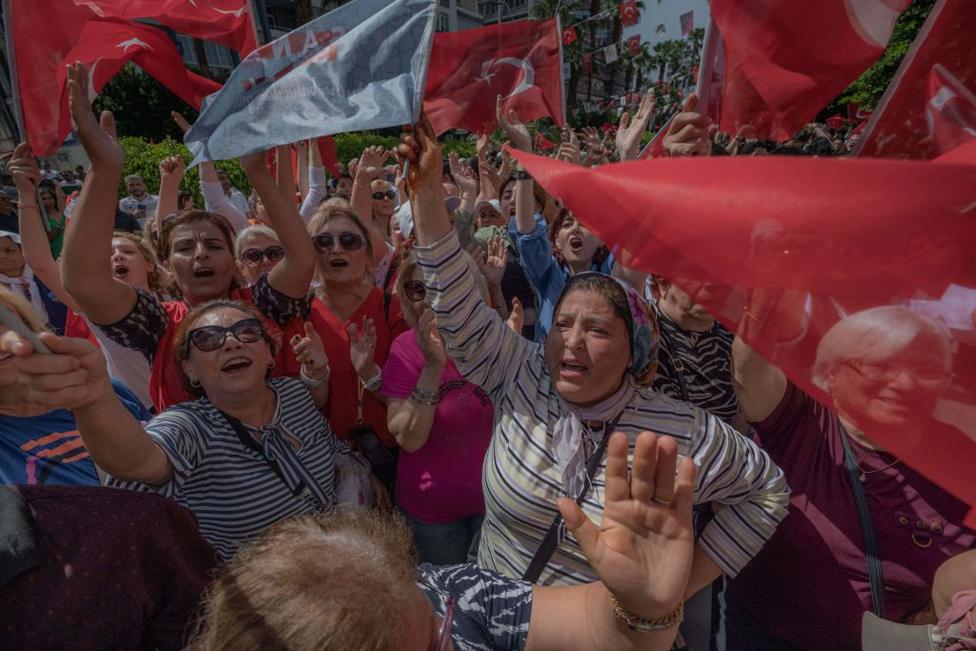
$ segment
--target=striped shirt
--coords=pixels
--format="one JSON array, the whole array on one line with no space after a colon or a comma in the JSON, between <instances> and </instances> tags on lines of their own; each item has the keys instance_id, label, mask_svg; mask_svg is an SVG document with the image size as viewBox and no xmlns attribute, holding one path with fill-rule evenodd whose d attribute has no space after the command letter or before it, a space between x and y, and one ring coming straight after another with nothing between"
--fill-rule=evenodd
<instances>
[{"instance_id":1,"label":"striped shirt","mask_svg":"<svg viewBox=\"0 0 976 651\"><path fill-rule=\"evenodd\" d=\"M518 336L483 302L466 265L456 236L453 232L434 245L414 248L447 351L466 378L486 390L496 406L495 429L483 469L486 515L479 551L478 565L510 577L521 577L557 512L555 501L560 496L561 472L554 451L552 431L560 412L559 398L546 367L543 346ZM760 550L787 512L789 491L781 471L762 450L718 419L695 407L639 386L616 427L630 437L631 453L638 433L648 430L675 438L681 454L692 458L697 466L695 502L723 504L697 542L728 576L734 576ZM540 578L541 584L576 584L597 579L574 537L569 533ZM600 464L583 509L594 522L600 522L604 500L605 462Z\"/></svg>"},{"instance_id":2,"label":"striped shirt","mask_svg":"<svg viewBox=\"0 0 976 651\"><path fill-rule=\"evenodd\" d=\"M303 496L293 494L260 453L245 446L229 422L207 398L172 406L149 422L145 428L150 437L160 446L173 465L174 478L156 491L187 507L195 514L204 538L217 548L222 560L228 560L241 544L254 538L270 525L289 516L316 511L315 503ZM337 454L347 454L348 450L333 434L313 402L307 388L295 379L277 378L268 382L277 397L275 413L265 429L276 428L285 433L287 439L300 446L297 455L303 466L335 504ZM123 482L110 478L110 485L146 490L148 486L135 482Z\"/></svg>"},{"instance_id":3,"label":"striped shirt","mask_svg":"<svg viewBox=\"0 0 976 651\"><path fill-rule=\"evenodd\" d=\"M738 415L738 405L732 381L732 367L731 350L734 337L732 333L717 322L706 332L696 332L685 330L675 323L655 302L651 304L659 323L662 343L658 369L653 383L654 390L680 400L684 400L729 423ZM687 396L682 392L682 380Z\"/></svg>"}]
</instances>

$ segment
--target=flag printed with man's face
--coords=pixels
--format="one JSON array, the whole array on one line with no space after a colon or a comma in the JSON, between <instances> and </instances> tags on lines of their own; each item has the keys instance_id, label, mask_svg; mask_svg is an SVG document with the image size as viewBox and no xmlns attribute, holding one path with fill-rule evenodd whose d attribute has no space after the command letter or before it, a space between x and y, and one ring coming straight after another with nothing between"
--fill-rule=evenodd
<instances>
[{"instance_id":1,"label":"flag printed with man's face","mask_svg":"<svg viewBox=\"0 0 976 651\"><path fill-rule=\"evenodd\" d=\"M549 116L560 126L564 120L563 87L560 32L555 18L543 21L516 21L459 32L439 33L435 36L424 100L424 110L436 132L440 134L450 128L462 128L472 132L489 132L497 127L496 112L497 98L501 97L503 112L514 110L523 122Z\"/></svg>"},{"instance_id":2,"label":"flag printed with man's face","mask_svg":"<svg viewBox=\"0 0 976 651\"><path fill-rule=\"evenodd\" d=\"M205 160L227 160L296 141L339 133L398 126L415 122L419 117L434 28L436 0L355 0L250 53L234 70L220 93L207 99L202 113L183 139L194 155L193 165Z\"/></svg>"}]
</instances>

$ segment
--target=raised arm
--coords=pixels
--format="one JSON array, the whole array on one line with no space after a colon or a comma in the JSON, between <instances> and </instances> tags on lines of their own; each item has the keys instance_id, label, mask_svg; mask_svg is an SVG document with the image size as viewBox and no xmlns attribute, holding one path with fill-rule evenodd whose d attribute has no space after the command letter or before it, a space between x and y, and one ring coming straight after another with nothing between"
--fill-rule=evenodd
<instances>
[{"instance_id":1,"label":"raised arm","mask_svg":"<svg viewBox=\"0 0 976 651\"><path fill-rule=\"evenodd\" d=\"M367 226L373 253L373 267L380 265L387 252L387 247L384 235L378 231L373 222L372 213L372 182L385 174L384 163L392 156L390 152L378 146L372 146L364 150L355 167L354 183L350 201L352 209L360 218L363 224Z\"/></svg>"},{"instance_id":2,"label":"raised arm","mask_svg":"<svg viewBox=\"0 0 976 651\"><path fill-rule=\"evenodd\" d=\"M656 103L653 91L649 91L642 98L637 112L632 119L630 113L625 113L621 116L620 125L616 133L615 140L616 151L619 161L635 160L639 153L642 136L647 129L648 125L654 114Z\"/></svg>"},{"instance_id":3,"label":"raised arm","mask_svg":"<svg viewBox=\"0 0 976 651\"><path fill-rule=\"evenodd\" d=\"M29 145L21 142L15 149L8 167L21 200L18 211L19 219L19 228L25 260L37 277L54 293L58 300L74 311L79 312L77 305L70 295L66 292L61 282L59 264L53 257L46 232L42 223L37 202L23 201L28 197L36 197L37 185L41 178L41 173Z\"/></svg>"},{"instance_id":4,"label":"raised arm","mask_svg":"<svg viewBox=\"0 0 976 651\"><path fill-rule=\"evenodd\" d=\"M163 220L169 215L178 211L179 207L179 201L180 185L185 174L185 163L180 155L164 158L159 164L160 180L159 194L154 216L154 223L153 227L156 232L157 240L161 237Z\"/></svg>"},{"instance_id":5,"label":"raised arm","mask_svg":"<svg viewBox=\"0 0 976 651\"><path fill-rule=\"evenodd\" d=\"M49 333L42 334L41 338L53 354L35 354L29 342L8 331L0 340L0 351L12 353L17 357L18 384L27 388L29 402L46 406L50 410L61 408L73 411L84 444L98 466L117 479L136 481L158 486L168 483L173 478L173 468L167 456L120 401L110 383L105 360L98 348L84 339L57 337Z\"/></svg>"},{"instance_id":6,"label":"raised arm","mask_svg":"<svg viewBox=\"0 0 976 651\"><path fill-rule=\"evenodd\" d=\"M471 382L483 387L495 401L502 396L529 359L542 353L539 348L509 329L496 313L484 302L473 275L479 272L463 251L454 232L443 200L441 152L429 122L424 117L414 133L402 135L399 151L410 164L408 180L418 243L414 250L423 273L430 303L449 354L462 374Z\"/></svg>"},{"instance_id":7,"label":"raised arm","mask_svg":"<svg viewBox=\"0 0 976 651\"><path fill-rule=\"evenodd\" d=\"M122 172L124 153L116 137L115 120L110 112L103 111L98 122L94 117L88 95L88 70L83 64L71 64L68 68L68 86L69 106L74 130L91 162L86 179L67 227L61 261L62 282L65 289L75 300L82 313L95 323L112 324L121 320L130 313L136 302L136 291L124 283L116 282L111 273L111 246L119 184Z\"/></svg>"},{"instance_id":8,"label":"raised arm","mask_svg":"<svg viewBox=\"0 0 976 651\"><path fill-rule=\"evenodd\" d=\"M272 227L280 240L286 256L269 272L268 281L275 290L291 298L301 298L307 295L314 271L315 261L315 251L293 198L286 195L286 190L280 189L268 170L264 153L260 152L242 158L241 163L250 183L264 204Z\"/></svg>"},{"instance_id":9,"label":"raised arm","mask_svg":"<svg viewBox=\"0 0 976 651\"><path fill-rule=\"evenodd\" d=\"M447 362L447 356L443 341L438 333L434 315L429 309L425 309L421 316L415 333L424 357L424 366L416 380L409 396L405 399L391 398L387 405L387 423L390 434L394 436L401 448L408 452L413 452L423 447L428 440L436 414L437 402L428 398L438 395L439 381ZM384 376L384 385L391 380ZM401 378L396 378L393 382L399 382ZM387 365L392 361L388 358Z\"/></svg>"},{"instance_id":10,"label":"raised arm","mask_svg":"<svg viewBox=\"0 0 976 651\"><path fill-rule=\"evenodd\" d=\"M327 194L326 172L322 163L317 140L312 140L310 144L311 154L310 152L307 180L307 191L304 195L304 199L300 209L300 214L307 223L315 213Z\"/></svg>"}]
</instances>

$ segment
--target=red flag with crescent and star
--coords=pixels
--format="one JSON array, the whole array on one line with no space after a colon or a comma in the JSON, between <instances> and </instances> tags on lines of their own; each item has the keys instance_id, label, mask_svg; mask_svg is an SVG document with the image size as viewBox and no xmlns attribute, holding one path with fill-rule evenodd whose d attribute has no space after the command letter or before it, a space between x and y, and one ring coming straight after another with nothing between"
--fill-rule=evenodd
<instances>
[{"instance_id":1,"label":"red flag with crescent and star","mask_svg":"<svg viewBox=\"0 0 976 651\"><path fill-rule=\"evenodd\" d=\"M560 127L564 122L564 108L561 51L561 36L555 18L543 21L518 21L458 32L435 34L425 92L424 109L438 135L451 128L459 128L478 133L490 132L496 128L496 98L501 97L504 112L514 110L522 122L550 116Z\"/></svg>"},{"instance_id":2,"label":"red flag with crescent and star","mask_svg":"<svg viewBox=\"0 0 976 651\"><path fill-rule=\"evenodd\" d=\"M972 35L976 29L976 3L939 0L936 4L871 118L855 150L855 155L891 158L933 159L976 138L976 60L973 56Z\"/></svg>"},{"instance_id":3,"label":"red flag with crescent and star","mask_svg":"<svg viewBox=\"0 0 976 651\"><path fill-rule=\"evenodd\" d=\"M716 58L721 51L725 60L707 60L702 65L710 74L713 69L724 73L720 105L709 102L709 112L724 133L735 134L750 126L749 137L782 141L790 138L882 55L889 40L896 20L911 0L823 0L819 2L797 2L793 0L710 0L712 17L721 35L722 47L714 50Z\"/></svg>"},{"instance_id":4,"label":"red flag with crescent and star","mask_svg":"<svg viewBox=\"0 0 976 651\"><path fill-rule=\"evenodd\" d=\"M630 27L636 25L639 20L639 11L637 5L637 0L627 0L618 4L618 10L622 27Z\"/></svg>"},{"instance_id":5,"label":"red flag with crescent and star","mask_svg":"<svg viewBox=\"0 0 976 651\"><path fill-rule=\"evenodd\" d=\"M160 61L131 43L128 48L120 44L134 37L129 35L114 41L89 42L83 34L100 34L107 30L125 29L133 33L153 27L134 22L133 18L151 18L183 33L223 44L245 54L254 48L254 33L246 0L99 0L32 0L10 3L8 20L11 48L7 54L14 69L16 106L24 133L38 155L53 155L70 130L64 98L64 64L78 60L95 63L91 76L90 90L99 91L127 60L145 59L139 63L146 70L152 69L161 76L160 81L177 84L170 88L184 99L196 95L207 86L200 77L188 72L180 72L175 66L185 69L179 54L174 59L170 56L176 49L169 36L157 29L152 34L161 34L171 45L159 43L155 54L166 52ZM84 60L71 52L79 48L104 47L104 54ZM120 59L119 53L131 55Z\"/></svg>"}]
</instances>

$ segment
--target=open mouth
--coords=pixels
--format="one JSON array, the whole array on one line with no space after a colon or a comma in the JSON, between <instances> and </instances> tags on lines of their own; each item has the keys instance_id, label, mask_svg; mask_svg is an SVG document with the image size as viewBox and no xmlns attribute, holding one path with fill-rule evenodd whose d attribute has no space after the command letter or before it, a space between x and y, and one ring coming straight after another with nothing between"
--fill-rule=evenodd
<instances>
[{"instance_id":1,"label":"open mouth","mask_svg":"<svg viewBox=\"0 0 976 651\"><path fill-rule=\"evenodd\" d=\"M569 246L572 251L577 252L583 248L583 241L581 237L575 236L570 237L568 242Z\"/></svg>"},{"instance_id":2,"label":"open mouth","mask_svg":"<svg viewBox=\"0 0 976 651\"><path fill-rule=\"evenodd\" d=\"M571 360L562 360L560 364L560 373L561 377L576 378L583 376L588 370L586 366L575 361Z\"/></svg>"},{"instance_id":3,"label":"open mouth","mask_svg":"<svg viewBox=\"0 0 976 651\"><path fill-rule=\"evenodd\" d=\"M213 269L204 267L194 269L193 274L194 278L211 278L215 276L215 273Z\"/></svg>"},{"instance_id":4,"label":"open mouth","mask_svg":"<svg viewBox=\"0 0 976 651\"><path fill-rule=\"evenodd\" d=\"M13 357L13 353L7 352L0 352L0 362L4 361Z\"/></svg>"},{"instance_id":5,"label":"open mouth","mask_svg":"<svg viewBox=\"0 0 976 651\"><path fill-rule=\"evenodd\" d=\"M221 367L221 371L227 373L234 373L242 371L250 367L253 363L253 361L247 358L241 357L235 357L224 363Z\"/></svg>"},{"instance_id":6,"label":"open mouth","mask_svg":"<svg viewBox=\"0 0 976 651\"><path fill-rule=\"evenodd\" d=\"M129 271L130 271L128 267L122 264L118 264L113 266L113 272L114 276L119 278L123 278L128 275Z\"/></svg>"},{"instance_id":7,"label":"open mouth","mask_svg":"<svg viewBox=\"0 0 976 651\"><path fill-rule=\"evenodd\" d=\"M343 268L348 266L349 264L347 260L339 258L335 258L329 261L329 266L333 268Z\"/></svg>"}]
</instances>

